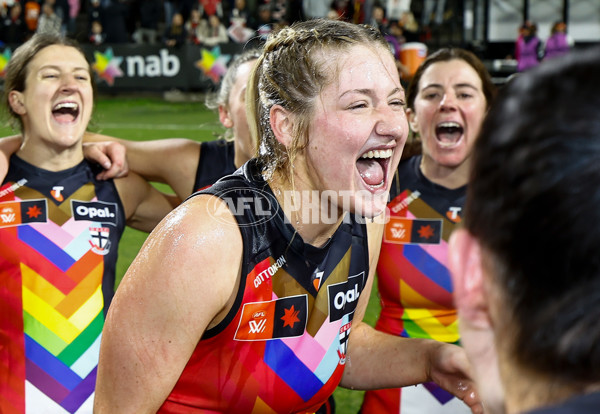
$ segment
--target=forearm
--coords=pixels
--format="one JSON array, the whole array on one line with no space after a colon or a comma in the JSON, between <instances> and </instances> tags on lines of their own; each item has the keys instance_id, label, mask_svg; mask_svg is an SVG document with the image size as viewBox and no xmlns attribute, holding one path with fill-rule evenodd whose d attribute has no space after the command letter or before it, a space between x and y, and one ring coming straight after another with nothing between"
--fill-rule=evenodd
<instances>
[{"instance_id":1,"label":"forearm","mask_svg":"<svg viewBox=\"0 0 600 414\"><path fill-rule=\"evenodd\" d=\"M172 188L180 199L184 199L192 193L194 181L200 154L200 143L184 138L172 138L143 141L133 141L92 133L86 133L84 140L88 142L116 141L125 147L129 169L138 174L148 181L166 183Z\"/></svg>"},{"instance_id":2,"label":"forearm","mask_svg":"<svg viewBox=\"0 0 600 414\"><path fill-rule=\"evenodd\" d=\"M368 389L393 388L422 383L430 380L428 370L430 363L430 353L432 346L436 346L435 341L424 339L408 339L387 334L376 330L365 323L360 323L352 328L348 348L349 352L343 377L340 385L347 388L366 390Z\"/></svg>"}]
</instances>

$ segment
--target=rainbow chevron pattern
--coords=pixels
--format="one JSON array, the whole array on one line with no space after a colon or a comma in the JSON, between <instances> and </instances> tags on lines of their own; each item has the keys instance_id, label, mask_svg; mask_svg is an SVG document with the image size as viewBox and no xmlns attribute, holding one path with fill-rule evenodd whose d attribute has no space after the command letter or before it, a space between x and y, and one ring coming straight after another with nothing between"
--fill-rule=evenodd
<instances>
[{"instance_id":1,"label":"rainbow chevron pattern","mask_svg":"<svg viewBox=\"0 0 600 414\"><path fill-rule=\"evenodd\" d=\"M74 219L71 215L71 199L96 201L93 184L82 187L58 205L47 199L47 222L28 223L26 218L13 226L5 222L0 227L0 274L2 278L0 326L2 342L6 341L6 352L0 351L0 413L91 413L98 360L99 346L104 319L103 308L102 281L105 268L103 255L95 253L92 234L93 229L102 227L101 223ZM19 195L37 200L46 198L40 193L25 186L19 189ZM4 212L3 206L29 203L16 197L8 202L0 202L0 211ZM28 210L22 208L26 215Z\"/></svg>"},{"instance_id":2,"label":"rainbow chevron pattern","mask_svg":"<svg viewBox=\"0 0 600 414\"><path fill-rule=\"evenodd\" d=\"M382 305L382 310L375 329L405 337L428 338L456 344L459 340L457 313L453 305L451 278L448 268L448 241L453 230L460 221L460 212L463 206L466 189L449 190L431 183L422 176L418 167L420 158L415 157L401 163L399 170L401 188L388 204L389 214L377 268L377 282ZM372 391L366 392L362 412L382 412L412 414L424 412L434 414L460 414L470 412L464 404L434 383L428 383L414 387Z\"/></svg>"}]
</instances>

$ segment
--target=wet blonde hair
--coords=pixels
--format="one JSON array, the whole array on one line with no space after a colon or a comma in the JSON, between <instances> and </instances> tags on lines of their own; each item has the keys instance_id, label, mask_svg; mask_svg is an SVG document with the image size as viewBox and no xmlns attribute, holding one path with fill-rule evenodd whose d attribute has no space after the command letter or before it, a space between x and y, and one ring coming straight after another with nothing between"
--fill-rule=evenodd
<instances>
[{"instance_id":1,"label":"wet blonde hair","mask_svg":"<svg viewBox=\"0 0 600 414\"><path fill-rule=\"evenodd\" d=\"M335 60L340 53L358 45L363 45L373 49L382 48L390 53L387 43L378 30L366 25L358 25L342 21L323 19L315 19L296 23L270 35L265 44L261 55L249 80L246 99L248 122L253 139L258 143L258 158L268 176L277 170L285 177L290 178L290 170L296 153L307 145L308 131L313 112L315 99L321 92L323 88L333 81L339 72L331 70L331 65L327 65L327 58ZM295 119L292 144L287 148L276 140L270 125L270 110L273 105L279 105L294 115Z\"/></svg>"}]
</instances>

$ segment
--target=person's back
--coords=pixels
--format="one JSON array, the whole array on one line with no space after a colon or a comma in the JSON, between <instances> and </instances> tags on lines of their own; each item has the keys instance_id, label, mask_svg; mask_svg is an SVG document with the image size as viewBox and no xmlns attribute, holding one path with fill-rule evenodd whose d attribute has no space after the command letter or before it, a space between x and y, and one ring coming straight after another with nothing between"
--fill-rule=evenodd
<instances>
[{"instance_id":1,"label":"person's back","mask_svg":"<svg viewBox=\"0 0 600 414\"><path fill-rule=\"evenodd\" d=\"M539 64L542 46L540 39L536 35L537 30L535 24L529 23L522 27L522 36L519 36L516 42L515 49L515 55L517 59L517 71L522 72L538 65Z\"/></svg>"},{"instance_id":2,"label":"person's back","mask_svg":"<svg viewBox=\"0 0 600 414\"><path fill-rule=\"evenodd\" d=\"M547 39L545 47L544 56L545 59L551 58L562 55L568 52L570 48L568 38L566 32L566 25L560 21L553 26L551 36Z\"/></svg>"},{"instance_id":3,"label":"person's back","mask_svg":"<svg viewBox=\"0 0 600 414\"><path fill-rule=\"evenodd\" d=\"M127 43L129 40L129 34L127 28L126 19L129 7L124 0L109 0L110 4L105 8L104 8L102 13L105 17L102 22L106 36L106 43Z\"/></svg>"}]
</instances>

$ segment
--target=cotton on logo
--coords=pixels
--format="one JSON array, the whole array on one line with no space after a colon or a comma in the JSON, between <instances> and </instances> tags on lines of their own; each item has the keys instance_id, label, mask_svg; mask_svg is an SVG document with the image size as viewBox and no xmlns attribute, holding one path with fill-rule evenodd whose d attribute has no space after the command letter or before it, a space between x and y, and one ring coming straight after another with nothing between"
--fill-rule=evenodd
<instances>
[{"instance_id":1,"label":"cotton on logo","mask_svg":"<svg viewBox=\"0 0 600 414\"><path fill-rule=\"evenodd\" d=\"M249 320L249 332L255 334L264 332L266 325L266 319L263 319L258 322L253 320Z\"/></svg>"}]
</instances>

